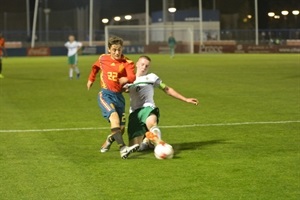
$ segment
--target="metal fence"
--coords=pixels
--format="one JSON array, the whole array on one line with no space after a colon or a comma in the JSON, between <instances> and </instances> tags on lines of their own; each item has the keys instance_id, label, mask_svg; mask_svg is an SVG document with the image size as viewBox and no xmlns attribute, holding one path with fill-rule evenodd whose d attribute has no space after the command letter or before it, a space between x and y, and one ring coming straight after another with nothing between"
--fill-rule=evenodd
<instances>
[{"instance_id":1,"label":"metal fence","mask_svg":"<svg viewBox=\"0 0 300 200\"><path fill-rule=\"evenodd\" d=\"M60 45L67 41L69 35L71 34L75 35L76 39L80 41L89 41L88 37L89 33L88 30L84 30L80 31L76 30L52 30L47 33L44 31L36 31L36 38L35 42L36 46L55 46ZM300 29L273 29L271 30L259 30L259 44L284 44L286 40L300 40ZM233 40L240 44L255 44L255 30L220 30L220 40ZM22 42L23 46L29 46L31 41L31 36L28 36L27 32L23 30L18 31L10 31L2 32L7 42L12 41L17 41ZM96 30L93 34L93 41L105 41L104 30ZM204 40L210 40L208 37ZM193 40L196 42L198 40Z\"/></svg>"},{"instance_id":2,"label":"metal fence","mask_svg":"<svg viewBox=\"0 0 300 200\"><path fill-rule=\"evenodd\" d=\"M283 43L287 40L299 40L300 38L300 29L270 29L266 30L259 30L259 40L260 44L265 44L274 43L276 44ZM221 40L234 40L241 44L251 44L255 43L255 31L253 30L221 30L220 36Z\"/></svg>"}]
</instances>

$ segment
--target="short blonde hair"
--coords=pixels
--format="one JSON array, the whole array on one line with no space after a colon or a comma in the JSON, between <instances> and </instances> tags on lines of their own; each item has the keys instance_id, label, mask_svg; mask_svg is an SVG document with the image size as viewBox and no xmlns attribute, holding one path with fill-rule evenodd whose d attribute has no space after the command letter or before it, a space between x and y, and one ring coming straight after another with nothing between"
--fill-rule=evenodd
<instances>
[{"instance_id":1,"label":"short blonde hair","mask_svg":"<svg viewBox=\"0 0 300 200\"><path fill-rule=\"evenodd\" d=\"M139 58L139 59L144 58L150 62L151 62L151 58L149 56L145 55L141 55Z\"/></svg>"}]
</instances>

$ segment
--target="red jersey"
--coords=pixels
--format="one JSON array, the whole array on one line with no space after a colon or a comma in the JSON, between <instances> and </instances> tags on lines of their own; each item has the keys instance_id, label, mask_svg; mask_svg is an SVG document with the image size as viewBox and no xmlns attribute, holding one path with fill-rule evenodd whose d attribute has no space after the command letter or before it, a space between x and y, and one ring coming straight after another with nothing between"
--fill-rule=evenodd
<instances>
[{"instance_id":1,"label":"red jersey","mask_svg":"<svg viewBox=\"0 0 300 200\"><path fill-rule=\"evenodd\" d=\"M0 38L0 56L4 55L3 54L3 50L5 46L5 40L2 36L2 38Z\"/></svg>"},{"instance_id":2,"label":"red jersey","mask_svg":"<svg viewBox=\"0 0 300 200\"><path fill-rule=\"evenodd\" d=\"M93 82L95 81L96 75L99 71L100 70L101 70L100 77L100 84L103 89L107 89L114 92L121 92L122 90L122 85L119 84L119 78L123 77L127 77L128 78L128 82L131 83L135 80L135 74L134 72L135 66L133 61L122 55L122 58L118 60L113 59L110 54L102 54L97 61L93 64L92 69L89 76L89 80Z\"/></svg>"}]
</instances>

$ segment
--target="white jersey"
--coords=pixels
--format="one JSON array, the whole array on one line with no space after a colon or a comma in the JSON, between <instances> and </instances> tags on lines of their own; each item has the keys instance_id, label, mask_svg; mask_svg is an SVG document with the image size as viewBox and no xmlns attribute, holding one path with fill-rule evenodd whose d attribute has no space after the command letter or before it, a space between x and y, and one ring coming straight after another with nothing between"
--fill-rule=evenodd
<instances>
[{"instance_id":1,"label":"white jersey","mask_svg":"<svg viewBox=\"0 0 300 200\"><path fill-rule=\"evenodd\" d=\"M149 106L154 107L155 107L154 96L154 88L159 86L162 81L156 74L152 73L142 76L136 77L136 79L129 89L130 101L130 113L140 108Z\"/></svg>"},{"instance_id":2,"label":"white jersey","mask_svg":"<svg viewBox=\"0 0 300 200\"><path fill-rule=\"evenodd\" d=\"M67 42L66 42L64 46L68 49L68 54L66 55L71 56L72 56L76 54L77 54L78 48L81 47L82 47L82 43L80 42L75 41L71 42L69 41Z\"/></svg>"}]
</instances>

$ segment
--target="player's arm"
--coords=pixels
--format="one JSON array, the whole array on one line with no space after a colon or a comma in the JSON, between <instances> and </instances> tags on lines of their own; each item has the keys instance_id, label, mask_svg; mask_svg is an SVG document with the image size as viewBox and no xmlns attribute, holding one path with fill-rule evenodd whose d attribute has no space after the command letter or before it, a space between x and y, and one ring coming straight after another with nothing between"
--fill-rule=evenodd
<instances>
[{"instance_id":1,"label":"player's arm","mask_svg":"<svg viewBox=\"0 0 300 200\"><path fill-rule=\"evenodd\" d=\"M3 49L4 51L4 56L7 57L8 57L7 51L5 47L5 45Z\"/></svg>"},{"instance_id":2,"label":"player's arm","mask_svg":"<svg viewBox=\"0 0 300 200\"><path fill-rule=\"evenodd\" d=\"M132 83L134 82L136 78L135 71L135 66L134 62L130 60L129 63L125 69L126 70L127 78L128 79L127 83Z\"/></svg>"},{"instance_id":3,"label":"player's arm","mask_svg":"<svg viewBox=\"0 0 300 200\"><path fill-rule=\"evenodd\" d=\"M7 52L5 46L5 41L4 41L2 46L0 46L1 50L2 49L4 57L7 57Z\"/></svg>"},{"instance_id":4,"label":"player's arm","mask_svg":"<svg viewBox=\"0 0 300 200\"><path fill-rule=\"evenodd\" d=\"M199 101L195 98L188 98L182 95L178 92L172 88L161 82L160 84L160 88L167 94L175 98L185 102L195 104L193 105L198 105Z\"/></svg>"},{"instance_id":5,"label":"player's arm","mask_svg":"<svg viewBox=\"0 0 300 200\"><path fill-rule=\"evenodd\" d=\"M4 57L8 57L8 55L5 47L4 45L2 51L3 49L3 53Z\"/></svg>"},{"instance_id":6,"label":"player's arm","mask_svg":"<svg viewBox=\"0 0 300 200\"><path fill-rule=\"evenodd\" d=\"M134 72L135 68L134 63L132 61L128 60L129 63L127 64L125 68L126 72L126 77L120 77L119 80L119 84L121 85L125 85L127 83L133 83L136 78L136 76Z\"/></svg>"},{"instance_id":7,"label":"player's arm","mask_svg":"<svg viewBox=\"0 0 300 200\"><path fill-rule=\"evenodd\" d=\"M80 42L78 42L77 53L82 47L82 43Z\"/></svg>"},{"instance_id":8,"label":"player's arm","mask_svg":"<svg viewBox=\"0 0 300 200\"><path fill-rule=\"evenodd\" d=\"M87 85L87 89L89 90L93 84L96 78L96 76L100 69L100 64L98 59L93 65L90 73L88 79Z\"/></svg>"}]
</instances>

